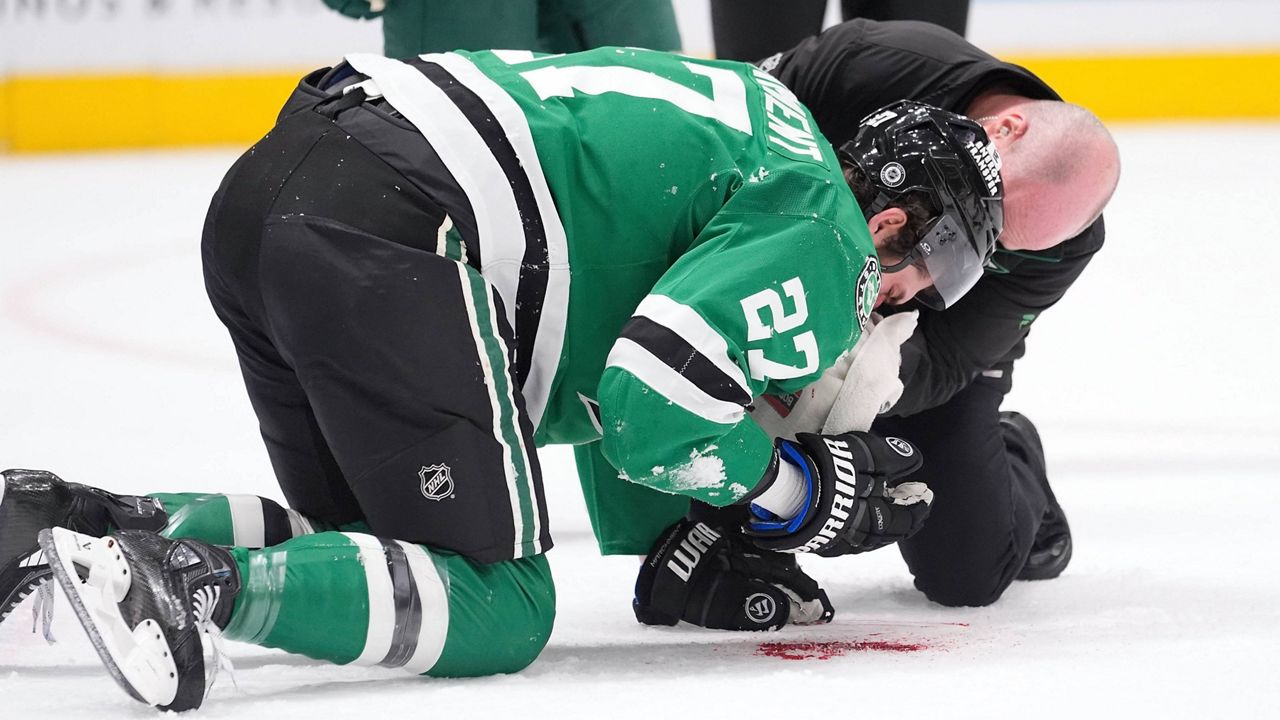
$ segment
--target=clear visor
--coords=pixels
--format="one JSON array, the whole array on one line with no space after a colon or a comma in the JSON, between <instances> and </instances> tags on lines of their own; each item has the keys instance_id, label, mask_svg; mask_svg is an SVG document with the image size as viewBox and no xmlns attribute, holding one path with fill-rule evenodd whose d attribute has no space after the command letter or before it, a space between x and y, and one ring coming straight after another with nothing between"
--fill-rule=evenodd
<instances>
[{"instance_id":1,"label":"clear visor","mask_svg":"<svg viewBox=\"0 0 1280 720\"><path fill-rule=\"evenodd\" d=\"M958 224L948 215L943 215L917 244L913 251L917 261L922 263L933 281L933 285L919 292L915 298L932 309L940 310L951 306L975 285L983 274L983 261L971 248Z\"/></svg>"}]
</instances>

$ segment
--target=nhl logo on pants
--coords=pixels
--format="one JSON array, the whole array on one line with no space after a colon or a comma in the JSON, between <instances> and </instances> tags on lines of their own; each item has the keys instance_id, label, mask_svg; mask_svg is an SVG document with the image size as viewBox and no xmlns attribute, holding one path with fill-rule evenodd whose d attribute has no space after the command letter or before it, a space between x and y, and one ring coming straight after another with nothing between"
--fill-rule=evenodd
<instances>
[{"instance_id":1,"label":"nhl logo on pants","mask_svg":"<svg viewBox=\"0 0 1280 720\"><path fill-rule=\"evenodd\" d=\"M451 496L454 489L454 484L449 466L443 464L424 466L419 471L421 493L428 499L438 501Z\"/></svg>"},{"instance_id":2,"label":"nhl logo on pants","mask_svg":"<svg viewBox=\"0 0 1280 720\"><path fill-rule=\"evenodd\" d=\"M746 614L751 621L761 625L765 625L772 621L776 612L776 603L770 595L763 593L755 593L747 598L745 605Z\"/></svg>"}]
</instances>

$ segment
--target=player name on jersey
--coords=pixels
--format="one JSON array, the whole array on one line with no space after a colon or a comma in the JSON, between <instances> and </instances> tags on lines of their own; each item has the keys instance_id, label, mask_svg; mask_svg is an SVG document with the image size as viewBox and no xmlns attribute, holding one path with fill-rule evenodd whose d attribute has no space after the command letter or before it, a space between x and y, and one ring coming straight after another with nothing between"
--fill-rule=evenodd
<instances>
[{"instance_id":1,"label":"player name on jersey","mask_svg":"<svg viewBox=\"0 0 1280 720\"><path fill-rule=\"evenodd\" d=\"M753 74L765 96L765 112L768 122L767 138L771 146L781 149L787 156L799 159L808 159L825 165L816 139L808 118L808 113L791 91L767 73L755 68Z\"/></svg>"}]
</instances>

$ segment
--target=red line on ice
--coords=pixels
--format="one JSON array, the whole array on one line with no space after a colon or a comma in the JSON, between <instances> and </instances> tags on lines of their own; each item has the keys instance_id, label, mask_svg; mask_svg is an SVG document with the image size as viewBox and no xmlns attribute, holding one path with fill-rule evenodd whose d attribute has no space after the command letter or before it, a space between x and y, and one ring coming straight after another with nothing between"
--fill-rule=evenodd
<instances>
[{"instance_id":1,"label":"red line on ice","mask_svg":"<svg viewBox=\"0 0 1280 720\"><path fill-rule=\"evenodd\" d=\"M104 352L202 371L226 371L233 366L208 356L161 345L138 342L113 336L108 333L74 327L46 311L42 306L44 300L58 295L63 288L89 277L96 278L133 271L150 263L166 261L193 253L190 247L183 245L137 248L89 257L78 257L64 260L26 277L0 295L0 313L27 330L68 343Z\"/></svg>"}]
</instances>

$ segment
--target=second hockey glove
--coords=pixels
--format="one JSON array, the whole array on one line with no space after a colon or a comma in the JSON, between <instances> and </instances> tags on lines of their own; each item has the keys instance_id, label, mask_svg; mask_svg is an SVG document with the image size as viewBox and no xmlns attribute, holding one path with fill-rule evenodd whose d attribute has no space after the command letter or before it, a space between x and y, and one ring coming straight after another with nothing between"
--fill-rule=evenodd
<instances>
[{"instance_id":1,"label":"second hockey glove","mask_svg":"<svg viewBox=\"0 0 1280 720\"><path fill-rule=\"evenodd\" d=\"M798 434L795 442L778 440L779 460L799 466L808 485L806 503L795 519L780 519L755 505L745 530L759 548L776 551L836 556L874 550L911 536L920 528L928 514L933 494L924 483L899 481L922 466L922 455L913 445L897 438L883 438L863 431L836 435Z\"/></svg>"},{"instance_id":2,"label":"second hockey glove","mask_svg":"<svg viewBox=\"0 0 1280 720\"><path fill-rule=\"evenodd\" d=\"M675 625L679 620L710 629L737 630L776 630L787 624L826 623L833 617L833 609L824 591L800 569L793 556L761 550L746 542L735 527L720 529L700 520L684 519L669 527L654 545L642 566L637 581L633 606L638 622L651 625Z\"/></svg>"}]
</instances>

